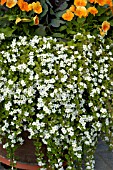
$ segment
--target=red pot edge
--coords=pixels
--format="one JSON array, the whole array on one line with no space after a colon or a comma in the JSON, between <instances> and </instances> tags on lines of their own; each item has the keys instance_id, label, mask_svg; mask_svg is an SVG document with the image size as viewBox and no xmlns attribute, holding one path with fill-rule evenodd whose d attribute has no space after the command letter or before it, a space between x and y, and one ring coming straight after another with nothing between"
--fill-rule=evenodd
<instances>
[{"instance_id":1,"label":"red pot edge","mask_svg":"<svg viewBox=\"0 0 113 170\"><path fill-rule=\"evenodd\" d=\"M40 166L36 165L31 165L23 163L21 163L17 162L15 166L13 167L18 168L25 170L37 170L41 168ZM0 155L0 162L6 165L10 166L10 160Z\"/></svg>"}]
</instances>

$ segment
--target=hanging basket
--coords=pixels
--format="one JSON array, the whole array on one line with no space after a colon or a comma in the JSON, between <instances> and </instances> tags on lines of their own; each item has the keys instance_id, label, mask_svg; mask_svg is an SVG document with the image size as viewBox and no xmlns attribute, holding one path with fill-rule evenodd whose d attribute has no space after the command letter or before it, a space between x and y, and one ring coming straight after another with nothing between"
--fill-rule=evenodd
<instances>
[{"instance_id":1,"label":"hanging basket","mask_svg":"<svg viewBox=\"0 0 113 170\"><path fill-rule=\"evenodd\" d=\"M38 170L40 168L37 164L35 153L35 147L33 141L34 140L28 139L28 134L29 133L25 132L23 134L24 142L25 140L24 144L17 148L17 150L15 152L15 157L17 162L16 163L14 166L17 168L28 170ZM0 144L0 162L2 162L2 163L7 165L10 166L11 162L7 157L7 153L6 149L3 148L3 144Z\"/></svg>"}]
</instances>

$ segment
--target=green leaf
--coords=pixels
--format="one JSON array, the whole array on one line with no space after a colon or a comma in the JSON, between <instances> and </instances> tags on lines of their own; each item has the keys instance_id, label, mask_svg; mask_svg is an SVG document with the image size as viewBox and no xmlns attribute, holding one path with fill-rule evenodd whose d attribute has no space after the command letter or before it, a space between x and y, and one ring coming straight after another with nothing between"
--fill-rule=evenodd
<instances>
[{"instance_id":1,"label":"green leaf","mask_svg":"<svg viewBox=\"0 0 113 170\"><path fill-rule=\"evenodd\" d=\"M65 12L66 11L58 11L60 12L56 12L55 14L57 18L61 17Z\"/></svg>"},{"instance_id":2,"label":"green leaf","mask_svg":"<svg viewBox=\"0 0 113 170\"><path fill-rule=\"evenodd\" d=\"M40 0L41 5L45 4L46 2L46 0Z\"/></svg>"},{"instance_id":3,"label":"green leaf","mask_svg":"<svg viewBox=\"0 0 113 170\"><path fill-rule=\"evenodd\" d=\"M101 16L101 18L99 18L99 21L104 22L102 21L107 21L109 18L110 17Z\"/></svg>"},{"instance_id":4,"label":"green leaf","mask_svg":"<svg viewBox=\"0 0 113 170\"><path fill-rule=\"evenodd\" d=\"M67 27L68 26L64 25L62 26L61 26L59 30L62 31L64 31Z\"/></svg>"},{"instance_id":5,"label":"green leaf","mask_svg":"<svg viewBox=\"0 0 113 170\"><path fill-rule=\"evenodd\" d=\"M46 3L45 2L42 6L44 10L43 11L40 15L41 18L45 16L46 15L48 11L48 7Z\"/></svg>"},{"instance_id":6,"label":"green leaf","mask_svg":"<svg viewBox=\"0 0 113 170\"><path fill-rule=\"evenodd\" d=\"M23 23L22 26L23 26L23 30L25 33L25 34L29 36L29 28L28 30L29 26L27 23Z\"/></svg>"},{"instance_id":7,"label":"green leaf","mask_svg":"<svg viewBox=\"0 0 113 170\"><path fill-rule=\"evenodd\" d=\"M0 28L0 33L4 33L6 37L11 37L13 32L16 30L14 29L9 28L11 27L7 27L5 28Z\"/></svg>"},{"instance_id":8,"label":"green leaf","mask_svg":"<svg viewBox=\"0 0 113 170\"><path fill-rule=\"evenodd\" d=\"M98 13L97 12L96 16L101 16L104 12L105 14L106 8L101 7L97 7Z\"/></svg>"},{"instance_id":9,"label":"green leaf","mask_svg":"<svg viewBox=\"0 0 113 170\"><path fill-rule=\"evenodd\" d=\"M46 1L52 9L52 7L53 7L49 0L46 0Z\"/></svg>"},{"instance_id":10,"label":"green leaf","mask_svg":"<svg viewBox=\"0 0 113 170\"><path fill-rule=\"evenodd\" d=\"M66 9L67 9L68 5L68 4L69 3L65 2L61 4L59 8L56 9L56 11L62 11Z\"/></svg>"},{"instance_id":11,"label":"green leaf","mask_svg":"<svg viewBox=\"0 0 113 170\"><path fill-rule=\"evenodd\" d=\"M55 15L55 14L52 8L50 8L50 13L51 15Z\"/></svg>"},{"instance_id":12,"label":"green leaf","mask_svg":"<svg viewBox=\"0 0 113 170\"><path fill-rule=\"evenodd\" d=\"M64 38L64 34L58 33L53 33L53 37L55 37Z\"/></svg>"},{"instance_id":13,"label":"green leaf","mask_svg":"<svg viewBox=\"0 0 113 170\"><path fill-rule=\"evenodd\" d=\"M9 22L10 21L16 20L17 16L11 15L9 15L8 18Z\"/></svg>"},{"instance_id":14,"label":"green leaf","mask_svg":"<svg viewBox=\"0 0 113 170\"><path fill-rule=\"evenodd\" d=\"M50 26L51 25L54 27L59 27L60 25L60 23L58 19L52 19L51 22Z\"/></svg>"},{"instance_id":15,"label":"green leaf","mask_svg":"<svg viewBox=\"0 0 113 170\"><path fill-rule=\"evenodd\" d=\"M112 20L110 21L109 21L111 26L113 26L113 20Z\"/></svg>"},{"instance_id":16,"label":"green leaf","mask_svg":"<svg viewBox=\"0 0 113 170\"><path fill-rule=\"evenodd\" d=\"M65 22L59 19L52 19L50 25L52 25L54 27L59 27L61 25L59 24L64 24Z\"/></svg>"},{"instance_id":17,"label":"green leaf","mask_svg":"<svg viewBox=\"0 0 113 170\"><path fill-rule=\"evenodd\" d=\"M77 20L77 22L82 24L83 23L85 22L86 18L83 17L81 18L78 17Z\"/></svg>"},{"instance_id":18,"label":"green leaf","mask_svg":"<svg viewBox=\"0 0 113 170\"><path fill-rule=\"evenodd\" d=\"M68 34L75 35L76 33L76 32L68 29L67 32Z\"/></svg>"},{"instance_id":19,"label":"green leaf","mask_svg":"<svg viewBox=\"0 0 113 170\"><path fill-rule=\"evenodd\" d=\"M40 25L39 28L36 29L35 33L36 35L45 36L46 34L45 28L47 28L42 25Z\"/></svg>"}]
</instances>

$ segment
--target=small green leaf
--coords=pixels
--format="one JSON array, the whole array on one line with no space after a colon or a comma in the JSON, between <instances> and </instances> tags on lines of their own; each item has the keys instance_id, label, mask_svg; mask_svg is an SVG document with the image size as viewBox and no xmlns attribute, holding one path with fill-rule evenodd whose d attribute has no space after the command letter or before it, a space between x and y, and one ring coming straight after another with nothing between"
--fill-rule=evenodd
<instances>
[{"instance_id":1,"label":"small green leaf","mask_svg":"<svg viewBox=\"0 0 113 170\"><path fill-rule=\"evenodd\" d=\"M54 27L59 27L61 25L59 24L64 24L65 22L59 19L52 19L51 21L51 25Z\"/></svg>"},{"instance_id":2,"label":"small green leaf","mask_svg":"<svg viewBox=\"0 0 113 170\"><path fill-rule=\"evenodd\" d=\"M55 14L52 8L50 8L50 13L51 15L55 15Z\"/></svg>"},{"instance_id":3,"label":"small green leaf","mask_svg":"<svg viewBox=\"0 0 113 170\"><path fill-rule=\"evenodd\" d=\"M52 9L52 7L53 7L49 0L46 0L46 1Z\"/></svg>"},{"instance_id":4,"label":"small green leaf","mask_svg":"<svg viewBox=\"0 0 113 170\"><path fill-rule=\"evenodd\" d=\"M40 24L39 28L36 29L35 33L36 35L45 36L46 34L45 28L47 27L45 27L41 25Z\"/></svg>"},{"instance_id":5,"label":"small green leaf","mask_svg":"<svg viewBox=\"0 0 113 170\"><path fill-rule=\"evenodd\" d=\"M46 3L45 2L42 6L44 10L43 11L40 15L41 18L45 16L46 15L48 11L48 7Z\"/></svg>"},{"instance_id":6,"label":"small green leaf","mask_svg":"<svg viewBox=\"0 0 113 170\"><path fill-rule=\"evenodd\" d=\"M61 17L65 12L66 11L58 11L60 12L56 12L55 14L57 18Z\"/></svg>"},{"instance_id":7,"label":"small green leaf","mask_svg":"<svg viewBox=\"0 0 113 170\"><path fill-rule=\"evenodd\" d=\"M113 26L113 20L112 20L110 21L109 21L111 26Z\"/></svg>"},{"instance_id":8,"label":"small green leaf","mask_svg":"<svg viewBox=\"0 0 113 170\"><path fill-rule=\"evenodd\" d=\"M62 31L64 31L67 27L68 26L64 25L62 26L61 26L59 30Z\"/></svg>"},{"instance_id":9,"label":"small green leaf","mask_svg":"<svg viewBox=\"0 0 113 170\"><path fill-rule=\"evenodd\" d=\"M68 5L68 4L69 3L65 2L61 4L59 8L56 9L56 11L62 11L66 9L67 9Z\"/></svg>"},{"instance_id":10,"label":"small green leaf","mask_svg":"<svg viewBox=\"0 0 113 170\"><path fill-rule=\"evenodd\" d=\"M64 34L58 33L54 33L53 36L54 37L64 38Z\"/></svg>"},{"instance_id":11,"label":"small green leaf","mask_svg":"<svg viewBox=\"0 0 113 170\"><path fill-rule=\"evenodd\" d=\"M95 15L97 16L101 16L104 12L105 14L106 8L98 7L97 6L98 14Z\"/></svg>"},{"instance_id":12,"label":"small green leaf","mask_svg":"<svg viewBox=\"0 0 113 170\"><path fill-rule=\"evenodd\" d=\"M58 19L52 19L51 21L51 25L54 27L59 27L60 25L60 23Z\"/></svg>"},{"instance_id":13,"label":"small green leaf","mask_svg":"<svg viewBox=\"0 0 113 170\"><path fill-rule=\"evenodd\" d=\"M83 18L77 18L77 22L82 24L83 23L85 22L86 18L82 17Z\"/></svg>"}]
</instances>

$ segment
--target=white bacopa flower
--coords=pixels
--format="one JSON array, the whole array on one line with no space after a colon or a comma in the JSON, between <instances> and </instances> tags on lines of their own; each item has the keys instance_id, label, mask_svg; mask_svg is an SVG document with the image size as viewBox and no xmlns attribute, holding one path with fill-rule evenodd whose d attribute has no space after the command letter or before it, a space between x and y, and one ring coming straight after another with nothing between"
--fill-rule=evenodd
<instances>
[{"instance_id":1,"label":"white bacopa flower","mask_svg":"<svg viewBox=\"0 0 113 170\"><path fill-rule=\"evenodd\" d=\"M102 127L102 124L98 121L96 124L97 127L100 128Z\"/></svg>"},{"instance_id":2,"label":"white bacopa flower","mask_svg":"<svg viewBox=\"0 0 113 170\"><path fill-rule=\"evenodd\" d=\"M10 145L7 143L3 145L3 147L4 149L8 147Z\"/></svg>"},{"instance_id":3,"label":"white bacopa flower","mask_svg":"<svg viewBox=\"0 0 113 170\"><path fill-rule=\"evenodd\" d=\"M27 118L29 116L29 112L25 111L27 112L24 112L24 114Z\"/></svg>"},{"instance_id":4,"label":"white bacopa flower","mask_svg":"<svg viewBox=\"0 0 113 170\"><path fill-rule=\"evenodd\" d=\"M7 104L5 104L5 108L8 112L9 111L11 106L12 106L12 104L9 100Z\"/></svg>"},{"instance_id":5,"label":"white bacopa flower","mask_svg":"<svg viewBox=\"0 0 113 170\"><path fill-rule=\"evenodd\" d=\"M107 110L105 108L101 108L100 111L102 113L107 113Z\"/></svg>"},{"instance_id":6,"label":"white bacopa flower","mask_svg":"<svg viewBox=\"0 0 113 170\"><path fill-rule=\"evenodd\" d=\"M99 109L95 106L94 105L94 110L97 111Z\"/></svg>"},{"instance_id":7,"label":"white bacopa flower","mask_svg":"<svg viewBox=\"0 0 113 170\"><path fill-rule=\"evenodd\" d=\"M98 70L98 66L95 62L93 66L95 70Z\"/></svg>"},{"instance_id":8,"label":"white bacopa flower","mask_svg":"<svg viewBox=\"0 0 113 170\"><path fill-rule=\"evenodd\" d=\"M3 40L5 39L4 33L0 33L0 39Z\"/></svg>"},{"instance_id":9,"label":"white bacopa flower","mask_svg":"<svg viewBox=\"0 0 113 170\"><path fill-rule=\"evenodd\" d=\"M21 80L20 82L22 86L25 86L26 84L24 80Z\"/></svg>"},{"instance_id":10,"label":"white bacopa flower","mask_svg":"<svg viewBox=\"0 0 113 170\"><path fill-rule=\"evenodd\" d=\"M84 51L88 51L88 49L87 45L83 45L83 49Z\"/></svg>"},{"instance_id":11,"label":"white bacopa flower","mask_svg":"<svg viewBox=\"0 0 113 170\"><path fill-rule=\"evenodd\" d=\"M12 65L11 64L10 68L12 71L16 71L16 67Z\"/></svg>"},{"instance_id":12,"label":"white bacopa flower","mask_svg":"<svg viewBox=\"0 0 113 170\"><path fill-rule=\"evenodd\" d=\"M80 154L75 155L79 158L81 158L83 156Z\"/></svg>"},{"instance_id":13,"label":"white bacopa flower","mask_svg":"<svg viewBox=\"0 0 113 170\"><path fill-rule=\"evenodd\" d=\"M88 107L92 107L93 105L93 103L91 102L87 104L90 106Z\"/></svg>"},{"instance_id":14,"label":"white bacopa flower","mask_svg":"<svg viewBox=\"0 0 113 170\"><path fill-rule=\"evenodd\" d=\"M68 133L67 132L65 128L61 128L62 133L64 134Z\"/></svg>"},{"instance_id":15,"label":"white bacopa flower","mask_svg":"<svg viewBox=\"0 0 113 170\"><path fill-rule=\"evenodd\" d=\"M48 133L46 133L44 137L45 139L49 139L50 138L50 134Z\"/></svg>"},{"instance_id":16,"label":"white bacopa flower","mask_svg":"<svg viewBox=\"0 0 113 170\"><path fill-rule=\"evenodd\" d=\"M91 81L91 77L89 76L87 76L83 78L86 79L84 80Z\"/></svg>"},{"instance_id":17,"label":"white bacopa flower","mask_svg":"<svg viewBox=\"0 0 113 170\"><path fill-rule=\"evenodd\" d=\"M81 66L78 70L81 72L83 69Z\"/></svg>"},{"instance_id":18,"label":"white bacopa flower","mask_svg":"<svg viewBox=\"0 0 113 170\"><path fill-rule=\"evenodd\" d=\"M90 142L89 141L85 141L86 146L87 145L90 145Z\"/></svg>"},{"instance_id":19,"label":"white bacopa flower","mask_svg":"<svg viewBox=\"0 0 113 170\"><path fill-rule=\"evenodd\" d=\"M89 33L87 36L88 39L93 38L93 35L92 37Z\"/></svg>"},{"instance_id":20,"label":"white bacopa flower","mask_svg":"<svg viewBox=\"0 0 113 170\"><path fill-rule=\"evenodd\" d=\"M106 45L106 49L109 49L111 47L108 45Z\"/></svg>"},{"instance_id":21,"label":"white bacopa flower","mask_svg":"<svg viewBox=\"0 0 113 170\"><path fill-rule=\"evenodd\" d=\"M12 85L14 82L10 79L8 82L9 85Z\"/></svg>"},{"instance_id":22,"label":"white bacopa flower","mask_svg":"<svg viewBox=\"0 0 113 170\"><path fill-rule=\"evenodd\" d=\"M61 82L66 82L66 81L68 77L67 75L63 75L65 76L61 78Z\"/></svg>"}]
</instances>

